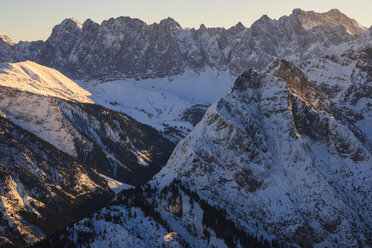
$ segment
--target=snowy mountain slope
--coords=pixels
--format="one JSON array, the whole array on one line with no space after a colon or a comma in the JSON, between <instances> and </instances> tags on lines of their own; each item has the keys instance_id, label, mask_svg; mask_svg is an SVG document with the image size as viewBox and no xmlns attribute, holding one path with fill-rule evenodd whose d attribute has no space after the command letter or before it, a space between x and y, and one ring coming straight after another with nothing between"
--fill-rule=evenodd
<instances>
[{"instance_id":1,"label":"snowy mountain slope","mask_svg":"<svg viewBox=\"0 0 372 248\"><path fill-rule=\"evenodd\" d=\"M244 27L241 23L228 29L220 28L206 28L203 24L197 29L184 29L172 18L165 19L160 22L149 25L140 20L127 17L112 18L104 21L100 25L89 19L82 24L73 19L67 19L55 27L50 37L43 43L14 44L9 40L0 46L0 61L11 62L21 61L27 59L54 68L75 79L88 79L92 80L101 79L105 81L127 78L139 80L149 78L166 78L182 74L190 70L197 73L202 72L209 69L228 72L234 75L238 75L251 66L262 69L272 62L276 57L293 61L322 56L324 49L353 39L354 35L362 32L366 29L337 10L332 10L325 13L318 13L296 9L291 15L282 17L278 20L273 20L264 15L249 28Z\"/></svg>"},{"instance_id":2,"label":"snowy mountain slope","mask_svg":"<svg viewBox=\"0 0 372 248\"><path fill-rule=\"evenodd\" d=\"M331 48L325 57L311 60L305 61L299 65L308 78L330 99L337 109L341 110L349 121L359 127L362 132L368 137L370 143L372 143L372 136L370 127L372 122L371 110L372 102L372 32L369 30L352 42Z\"/></svg>"},{"instance_id":3,"label":"snowy mountain slope","mask_svg":"<svg viewBox=\"0 0 372 248\"><path fill-rule=\"evenodd\" d=\"M20 128L8 120L1 113L0 120L0 221L0 245L6 247L22 247L26 244L30 244L56 231L86 215L91 211L101 207L112 195L107 185L107 181L101 177L91 169L32 134Z\"/></svg>"},{"instance_id":4,"label":"snowy mountain slope","mask_svg":"<svg viewBox=\"0 0 372 248\"><path fill-rule=\"evenodd\" d=\"M153 176L166 162L174 146L171 142L165 139L155 130L134 120L130 117L95 104L87 97L91 94L54 69L42 66L30 61L18 63L2 63L0 71L0 85L1 133L2 143L0 165L3 177L1 187L1 216L0 226L1 246L13 244L20 247L34 242L84 216L91 210L95 210L108 200L112 194L109 189L117 190L126 186L120 186L120 183L105 176L101 177L96 171L132 184L141 184ZM10 120L38 136L33 135L13 124ZM76 161L70 155L83 161L86 165ZM65 154L54 148L56 147L69 154ZM86 211L80 211L84 207ZM52 223L54 227L48 227Z\"/></svg>"},{"instance_id":5,"label":"snowy mountain slope","mask_svg":"<svg viewBox=\"0 0 372 248\"><path fill-rule=\"evenodd\" d=\"M219 73L215 71L207 71L197 74L190 71L181 75L174 77L171 82L166 79L150 79L138 81L132 80L122 80L106 82L98 82L94 81L82 82L78 82L80 86L93 94L89 97L96 103L111 109L125 113L131 116L141 122L154 127L175 143L188 134L196 123L199 122L207 107L215 101L227 93L230 86L233 81L232 76L228 73Z\"/></svg>"},{"instance_id":6,"label":"snowy mountain slope","mask_svg":"<svg viewBox=\"0 0 372 248\"><path fill-rule=\"evenodd\" d=\"M81 88L73 81L54 69L42 66L34 62L28 61L17 63L4 63L0 64L0 86L12 87L24 91L26 91L41 95L61 98L67 100L89 103L94 103L90 98L89 100L90 93Z\"/></svg>"},{"instance_id":7,"label":"snowy mountain slope","mask_svg":"<svg viewBox=\"0 0 372 248\"><path fill-rule=\"evenodd\" d=\"M114 178L131 185L141 184L153 176L166 162L174 146L171 142L161 136L161 134L151 127L141 124L129 116L105 108L94 104L72 102L57 98L53 98L17 90L10 88L2 87L0 91L0 107L8 118L20 126L32 132L63 151L77 158L104 175Z\"/></svg>"},{"instance_id":8,"label":"snowy mountain slope","mask_svg":"<svg viewBox=\"0 0 372 248\"><path fill-rule=\"evenodd\" d=\"M156 173L166 162L175 145L163 137L160 133L154 129L141 123L126 115L92 103L93 101L86 96L90 94L68 78L53 69L41 66L31 62L4 65L0 77L0 108L6 116L16 124L40 137L63 151L85 163L102 174L132 185L144 183Z\"/></svg>"},{"instance_id":9,"label":"snowy mountain slope","mask_svg":"<svg viewBox=\"0 0 372 248\"><path fill-rule=\"evenodd\" d=\"M225 209L229 217L245 230L253 231L257 228L269 238L273 235L278 238L303 247L325 247L370 245L371 210L369 206L371 199L371 145L357 127L335 113L331 103L318 88L311 83L298 68L288 62L283 62L272 65L271 74L260 74L252 70L241 75L234 84L230 93L211 106L202 120L187 137L178 144L166 166L154 177L153 185L165 186L177 177L188 187L196 191L201 197L220 209Z\"/></svg>"}]
</instances>

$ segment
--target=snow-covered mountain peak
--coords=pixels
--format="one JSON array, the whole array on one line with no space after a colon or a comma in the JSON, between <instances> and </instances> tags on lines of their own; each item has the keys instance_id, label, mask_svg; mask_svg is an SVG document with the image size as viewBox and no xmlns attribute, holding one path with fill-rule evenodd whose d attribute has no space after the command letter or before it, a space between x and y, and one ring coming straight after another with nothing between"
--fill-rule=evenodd
<instances>
[{"instance_id":1,"label":"snow-covered mountain peak","mask_svg":"<svg viewBox=\"0 0 372 248\"><path fill-rule=\"evenodd\" d=\"M169 17L165 19L164 19L159 22L159 25L163 25L167 26L178 27L181 29L182 29L181 25L174 19L170 17Z\"/></svg>"},{"instance_id":2,"label":"snow-covered mountain peak","mask_svg":"<svg viewBox=\"0 0 372 248\"><path fill-rule=\"evenodd\" d=\"M6 35L0 34L0 41L1 41L9 45L14 45L14 42L8 37Z\"/></svg>"},{"instance_id":3,"label":"snow-covered mountain peak","mask_svg":"<svg viewBox=\"0 0 372 248\"><path fill-rule=\"evenodd\" d=\"M0 85L2 86L14 88L20 90L47 96L51 96L74 101L88 103L94 103L89 97L90 93L79 86L73 81L54 69L40 65L31 61L24 61L26 62L12 63L0 63Z\"/></svg>"},{"instance_id":4,"label":"snow-covered mountain peak","mask_svg":"<svg viewBox=\"0 0 372 248\"><path fill-rule=\"evenodd\" d=\"M72 17L71 18L67 18L62 21L61 26L68 27L74 27L74 26L80 29L83 27L83 24L79 22L79 21Z\"/></svg>"},{"instance_id":5,"label":"snow-covered mountain peak","mask_svg":"<svg viewBox=\"0 0 372 248\"><path fill-rule=\"evenodd\" d=\"M89 37L93 37L96 35L97 31L101 26L97 23L90 19L88 19L83 23L82 28L82 34L86 34L88 38ZM112 22L114 22L118 19L114 19L112 18L107 21L102 23L102 26L109 24L110 20Z\"/></svg>"},{"instance_id":6,"label":"snow-covered mountain peak","mask_svg":"<svg viewBox=\"0 0 372 248\"><path fill-rule=\"evenodd\" d=\"M81 23L76 19L72 17L70 18L66 18L61 22L64 23L74 23L79 26L80 26L83 24Z\"/></svg>"},{"instance_id":7,"label":"snow-covered mountain peak","mask_svg":"<svg viewBox=\"0 0 372 248\"><path fill-rule=\"evenodd\" d=\"M263 25L263 26L271 24L274 22L269 16L265 14L266 15L263 15L256 21L252 24L253 29L254 27L255 26L259 26Z\"/></svg>"},{"instance_id":8,"label":"snow-covered mountain peak","mask_svg":"<svg viewBox=\"0 0 372 248\"><path fill-rule=\"evenodd\" d=\"M182 30L182 28L180 24L172 18L170 17L163 19L158 23L148 24L145 22L137 18L132 18L128 16L122 16L115 18L111 18L108 20L104 20L101 25L98 24L89 19L82 25L90 25L93 23L105 29L111 30L114 26L119 30L126 28L134 29L138 29L142 28L146 29L152 26L160 25L161 26L167 28L165 29L174 30Z\"/></svg>"},{"instance_id":9,"label":"snow-covered mountain peak","mask_svg":"<svg viewBox=\"0 0 372 248\"><path fill-rule=\"evenodd\" d=\"M66 37L66 35L70 35L77 36L81 31L83 25L75 19L73 18L65 18L60 24L55 26L49 39L56 37Z\"/></svg>"},{"instance_id":10,"label":"snow-covered mountain peak","mask_svg":"<svg viewBox=\"0 0 372 248\"><path fill-rule=\"evenodd\" d=\"M90 24L94 23L98 25L100 24L95 23L94 21L89 18L85 20L82 25L83 25L83 28L88 25L92 25ZM108 19L110 20L104 21L103 22L103 23L107 22L111 20L116 20L113 18Z\"/></svg>"},{"instance_id":11,"label":"snow-covered mountain peak","mask_svg":"<svg viewBox=\"0 0 372 248\"><path fill-rule=\"evenodd\" d=\"M322 13L318 13L313 11L306 11L296 8L298 9L294 9L291 16L299 21L305 29L310 29L319 25L324 26L336 26L341 25L345 27L348 33L353 35L358 34L366 30L366 27L363 26L355 20L350 18L343 13L337 9L331 9L330 11Z\"/></svg>"},{"instance_id":12,"label":"snow-covered mountain peak","mask_svg":"<svg viewBox=\"0 0 372 248\"><path fill-rule=\"evenodd\" d=\"M274 235L301 247L329 247L366 245L368 241L368 226L371 221L369 208L371 177L371 151L368 144L355 126L341 115L336 108L326 108L316 102L323 102L324 94L314 82L310 82L300 68L287 61L277 61L272 68L272 73L259 73L253 69L245 72L236 80L229 94L219 100L208 109L202 120L185 139L178 144L165 167L155 177L153 183L162 187L176 178L198 193L200 197L220 208L226 210L230 218L235 220L247 230L260 229L255 232L265 236Z\"/></svg>"},{"instance_id":13,"label":"snow-covered mountain peak","mask_svg":"<svg viewBox=\"0 0 372 248\"><path fill-rule=\"evenodd\" d=\"M113 29L114 26L118 31L119 31L125 28L143 27L147 25L145 22L137 18L132 18L128 16L122 16L115 18L111 18L108 20L103 21L100 26L103 28L108 30ZM90 26L93 22L94 24L99 26L100 25L95 23L92 21L90 19L88 23L87 21L87 25L90 24Z\"/></svg>"},{"instance_id":14,"label":"snow-covered mountain peak","mask_svg":"<svg viewBox=\"0 0 372 248\"><path fill-rule=\"evenodd\" d=\"M259 87L260 85L261 80L262 76L259 74L255 68L252 68L242 73L236 80L232 86L230 90L230 94L235 92L238 93L242 93L246 91L248 89L255 89Z\"/></svg>"},{"instance_id":15,"label":"snow-covered mountain peak","mask_svg":"<svg viewBox=\"0 0 372 248\"><path fill-rule=\"evenodd\" d=\"M247 29L241 22L238 22L238 23L227 30L235 32L240 32Z\"/></svg>"}]
</instances>

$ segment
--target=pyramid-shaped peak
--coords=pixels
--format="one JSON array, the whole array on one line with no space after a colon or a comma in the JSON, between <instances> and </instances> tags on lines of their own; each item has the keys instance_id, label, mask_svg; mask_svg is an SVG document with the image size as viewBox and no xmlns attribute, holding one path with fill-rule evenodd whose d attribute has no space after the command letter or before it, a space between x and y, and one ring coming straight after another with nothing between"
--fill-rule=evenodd
<instances>
[{"instance_id":1,"label":"pyramid-shaped peak","mask_svg":"<svg viewBox=\"0 0 372 248\"><path fill-rule=\"evenodd\" d=\"M73 18L65 18L60 24L55 26L53 29L51 37L55 37L59 36L64 35L67 33L70 34L76 34L80 33L81 30L83 25L75 19Z\"/></svg>"},{"instance_id":2,"label":"pyramid-shaped peak","mask_svg":"<svg viewBox=\"0 0 372 248\"><path fill-rule=\"evenodd\" d=\"M258 20L253 23L251 27L258 27L263 25L264 26L269 25L273 23L273 20L267 15L265 14L261 16Z\"/></svg>"},{"instance_id":3,"label":"pyramid-shaped peak","mask_svg":"<svg viewBox=\"0 0 372 248\"><path fill-rule=\"evenodd\" d=\"M239 22L233 27L235 28L242 29L246 27L240 22Z\"/></svg>"},{"instance_id":4,"label":"pyramid-shaped peak","mask_svg":"<svg viewBox=\"0 0 372 248\"><path fill-rule=\"evenodd\" d=\"M256 89L260 87L260 84L262 76L254 67L251 67L251 68L243 72L236 80L232 86L230 90L230 93L236 92L236 93L245 91L248 89Z\"/></svg>"},{"instance_id":5,"label":"pyramid-shaped peak","mask_svg":"<svg viewBox=\"0 0 372 248\"><path fill-rule=\"evenodd\" d=\"M168 18L161 20L159 24L161 25L165 25L176 26L181 27L181 26L177 21L176 22L173 18L169 17Z\"/></svg>"},{"instance_id":6,"label":"pyramid-shaped peak","mask_svg":"<svg viewBox=\"0 0 372 248\"><path fill-rule=\"evenodd\" d=\"M267 15L265 14L261 16L259 20L268 21L269 20L273 20Z\"/></svg>"}]
</instances>

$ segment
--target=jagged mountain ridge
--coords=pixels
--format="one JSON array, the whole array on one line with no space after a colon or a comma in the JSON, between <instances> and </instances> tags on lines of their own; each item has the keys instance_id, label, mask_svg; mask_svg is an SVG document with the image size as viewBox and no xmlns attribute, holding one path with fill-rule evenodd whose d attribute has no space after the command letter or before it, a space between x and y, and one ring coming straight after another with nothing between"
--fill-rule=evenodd
<instances>
[{"instance_id":1,"label":"jagged mountain ridge","mask_svg":"<svg viewBox=\"0 0 372 248\"><path fill-rule=\"evenodd\" d=\"M295 9L292 13L298 17L301 23L304 28L310 29L317 26L332 26L343 25L349 33L354 35L361 33L366 30L366 28L353 19L351 19L337 9L331 9L330 11L323 13L317 13L313 11L304 11L300 9Z\"/></svg>"},{"instance_id":2,"label":"jagged mountain ridge","mask_svg":"<svg viewBox=\"0 0 372 248\"><path fill-rule=\"evenodd\" d=\"M290 16L284 16L275 21L264 15L248 29L240 23L230 29L218 28L206 28L203 24L197 29L184 29L170 17L157 24L148 25L140 20L127 17L112 18L99 25L90 20L82 24L74 19L67 19L55 27L51 35L29 59L60 70L73 78L85 79L79 85L92 92L94 99L104 106L127 114L142 122L155 128L175 143L189 133L193 126L183 115L190 112L191 108L198 105L209 105L223 95L234 79L228 80L228 74L231 78L252 66L262 70L277 58L285 58L295 63L299 63L313 57L317 58L333 52L336 47L348 46L350 42L357 43L370 32L356 23L337 10L332 10L325 13L318 13L296 9ZM16 61L23 60L27 49L18 49L17 45L7 44L10 55L0 60ZM216 91L205 90L212 83L218 84ZM141 80L142 85L134 82L144 78L154 80ZM196 100L188 101L196 94ZM102 85L102 80L111 82ZM118 78L123 81L110 81ZM127 93L133 90L137 93Z\"/></svg>"},{"instance_id":3,"label":"jagged mountain ridge","mask_svg":"<svg viewBox=\"0 0 372 248\"><path fill-rule=\"evenodd\" d=\"M352 34L358 34L366 29L359 24L335 9L321 14L303 11L297 9L289 16L284 16L277 20L273 20L265 15L247 28L240 23L230 29L218 28L207 28L202 24L199 29L184 29L174 20L170 18L163 20L159 23L149 25L140 20L127 17L111 18L100 25L88 19L82 25L74 19L67 19L55 27L50 37L44 42L12 44L3 40L0 61L13 62L28 59L56 69L75 79L102 79L106 81L115 78L147 78L170 77L181 74L189 69L195 72L200 72L208 68L216 70L228 71L234 75L238 75L246 69L252 66L261 69L271 63L274 58L278 57L293 60L301 60L322 55L322 52L330 46L354 39Z\"/></svg>"},{"instance_id":4,"label":"jagged mountain ridge","mask_svg":"<svg viewBox=\"0 0 372 248\"><path fill-rule=\"evenodd\" d=\"M137 81L130 79L106 82L89 81L79 84L84 88L90 91L93 99L106 107L126 113L138 120L152 126L163 133L173 141L177 142L189 132L193 126L183 115L190 112L190 107L200 105L210 105L226 93L235 79L229 72L214 71L209 69L198 74L188 70L184 74L176 76L170 81L166 78L157 78ZM360 73L360 67L364 67L365 72L370 64L367 53L360 50L368 51L371 46L371 29L370 29L356 36L350 41L331 46L323 51L318 51L322 55L315 58L295 62L304 67L304 72L313 78L322 89L330 95L335 94L345 88L337 86L338 83L343 84L357 82L352 88L360 92L363 90L356 84L360 85L359 74L365 81L367 78ZM363 107L364 116L368 115L368 108ZM353 113L360 112L357 108L353 107ZM367 121L363 124L368 131ZM360 94L368 96L368 92ZM315 67L322 64L321 68ZM359 119L364 118L359 115Z\"/></svg>"},{"instance_id":5,"label":"jagged mountain ridge","mask_svg":"<svg viewBox=\"0 0 372 248\"><path fill-rule=\"evenodd\" d=\"M30 42L26 41L20 41L19 43L15 44L10 38L5 35L0 34L0 62L18 62L28 60L31 58L36 58L37 55L40 49L43 45L43 41L34 41Z\"/></svg>"},{"instance_id":6,"label":"jagged mountain ridge","mask_svg":"<svg viewBox=\"0 0 372 248\"><path fill-rule=\"evenodd\" d=\"M92 168L105 175L114 178L131 185L137 185L146 182L165 164L174 147L173 143L162 137L162 135L154 129L138 122L129 116L103 107L95 104L87 97L89 93L81 88L75 83L55 70L38 65L32 61L13 64L3 64L0 70L0 108L7 117L18 125L37 135L61 150L78 159Z\"/></svg>"},{"instance_id":7,"label":"jagged mountain ridge","mask_svg":"<svg viewBox=\"0 0 372 248\"><path fill-rule=\"evenodd\" d=\"M107 181L90 168L57 149L36 136L19 127L10 121L0 112L0 193L0 247L21 247L39 240L50 234L83 217L90 211L95 210L103 205L111 198L113 194L108 187Z\"/></svg>"},{"instance_id":8,"label":"jagged mountain ridge","mask_svg":"<svg viewBox=\"0 0 372 248\"><path fill-rule=\"evenodd\" d=\"M325 247L370 245L371 225L370 193L371 181L371 161L372 147L366 136L358 128L337 112L324 94L310 82L302 72L292 64L286 61L274 63L270 74L261 74L252 70L241 75L234 84L229 94L210 107L203 119L186 138L178 144L166 166L155 177L153 185L167 185L175 178L179 178L186 186L194 190L204 199L222 209L226 209L229 216L246 230L253 230L257 228L268 236L272 235L303 247Z\"/></svg>"}]
</instances>

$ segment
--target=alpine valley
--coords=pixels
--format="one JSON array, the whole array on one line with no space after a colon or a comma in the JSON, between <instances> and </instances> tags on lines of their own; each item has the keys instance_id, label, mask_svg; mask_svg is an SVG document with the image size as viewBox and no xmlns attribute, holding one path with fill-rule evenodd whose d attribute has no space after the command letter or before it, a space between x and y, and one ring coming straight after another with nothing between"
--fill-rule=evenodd
<instances>
[{"instance_id":1,"label":"alpine valley","mask_svg":"<svg viewBox=\"0 0 372 248\"><path fill-rule=\"evenodd\" d=\"M47 40L15 43L5 35L0 36L0 247L291 247L372 247L372 27L368 29L336 9L323 13L295 9L290 15L274 20L265 15L247 28L240 23L228 29L204 27L186 29L171 18L152 24L128 17L111 18L98 24L89 19L82 23L72 18L56 25Z\"/></svg>"}]
</instances>

